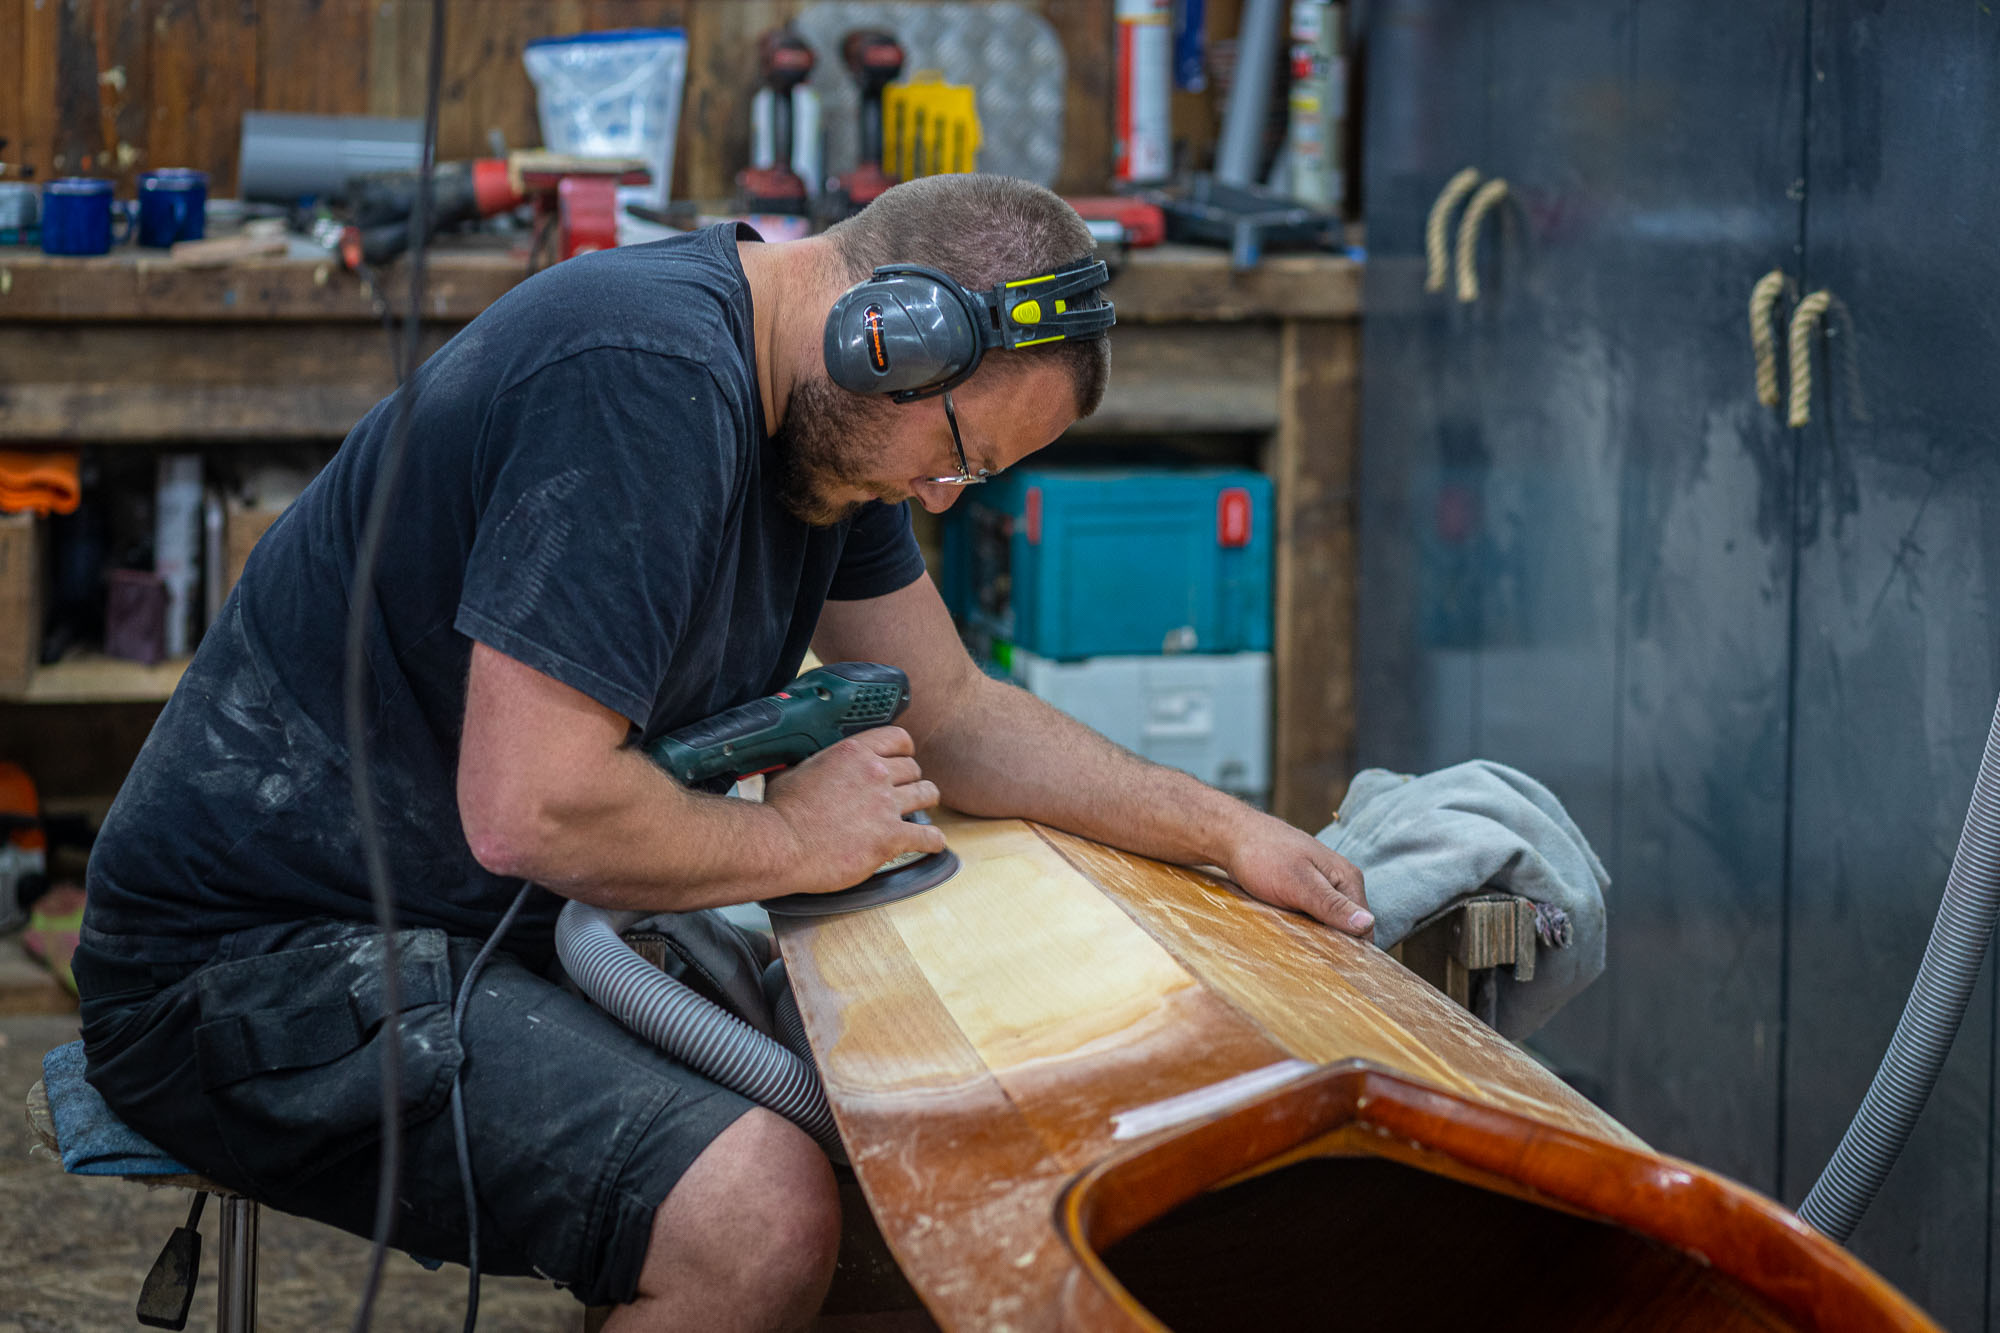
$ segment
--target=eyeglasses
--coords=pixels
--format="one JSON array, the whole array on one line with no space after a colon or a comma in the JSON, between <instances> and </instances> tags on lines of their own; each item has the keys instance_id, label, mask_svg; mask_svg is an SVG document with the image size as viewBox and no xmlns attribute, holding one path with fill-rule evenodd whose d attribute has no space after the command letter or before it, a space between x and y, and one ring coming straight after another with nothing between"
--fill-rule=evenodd
<instances>
[{"instance_id":1,"label":"eyeglasses","mask_svg":"<svg viewBox=\"0 0 2000 1333\"><path fill-rule=\"evenodd\" d=\"M976 475L970 470L956 414L951 392L947 390L942 395L945 412L950 428L959 469L958 475L925 477L924 481L935 484L955 486L983 484L994 474L982 467Z\"/></svg>"}]
</instances>

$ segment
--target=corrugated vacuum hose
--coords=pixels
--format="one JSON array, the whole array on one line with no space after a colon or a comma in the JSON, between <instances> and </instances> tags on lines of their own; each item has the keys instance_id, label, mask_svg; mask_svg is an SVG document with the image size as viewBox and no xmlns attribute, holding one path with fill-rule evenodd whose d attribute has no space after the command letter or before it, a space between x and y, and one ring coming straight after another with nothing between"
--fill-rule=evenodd
<instances>
[{"instance_id":1,"label":"corrugated vacuum hose","mask_svg":"<svg viewBox=\"0 0 2000 1333\"><path fill-rule=\"evenodd\" d=\"M1827 1167L1798 1210L1803 1221L1839 1242L1848 1239L1902 1150L1942 1068L1975 983L2000 910L2000 708L1996 711L1942 903L1911 993L1881 1065L1855 1117Z\"/></svg>"},{"instance_id":2,"label":"corrugated vacuum hose","mask_svg":"<svg viewBox=\"0 0 2000 1333\"><path fill-rule=\"evenodd\" d=\"M564 969L586 995L625 1026L706 1077L784 1116L812 1136L831 1156L843 1161L838 1134L817 1072L809 1059L768 1037L639 957L620 936L615 913L572 900L562 909L556 925L555 946ZM780 1031L789 1039L803 1040L803 1028L786 988L780 988ZM633 921L648 914L627 913Z\"/></svg>"}]
</instances>

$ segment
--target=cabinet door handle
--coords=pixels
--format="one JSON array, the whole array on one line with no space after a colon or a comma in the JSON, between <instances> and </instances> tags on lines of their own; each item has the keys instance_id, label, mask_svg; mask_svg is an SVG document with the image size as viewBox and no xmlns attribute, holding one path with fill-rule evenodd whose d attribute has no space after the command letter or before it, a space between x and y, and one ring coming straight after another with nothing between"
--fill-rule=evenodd
<instances>
[{"instance_id":1,"label":"cabinet door handle","mask_svg":"<svg viewBox=\"0 0 2000 1333\"><path fill-rule=\"evenodd\" d=\"M1441 292L1445 289L1449 264L1448 254L1450 215L1462 200L1478 183L1481 174L1475 167L1465 167L1452 176L1436 199L1428 215L1425 232L1427 264L1425 291L1431 293Z\"/></svg>"},{"instance_id":2,"label":"cabinet door handle","mask_svg":"<svg viewBox=\"0 0 2000 1333\"><path fill-rule=\"evenodd\" d=\"M1495 178L1482 185L1467 206L1459 226L1456 262L1458 300L1463 303L1473 302L1480 296L1477 269L1477 245L1479 228L1486 214L1509 196L1509 188L1505 179Z\"/></svg>"},{"instance_id":3,"label":"cabinet door handle","mask_svg":"<svg viewBox=\"0 0 2000 1333\"><path fill-rule=\"evenodd\" d=\"M1793 313L1789 327L1790 393L1788 423L1793 428L1805 427L1810 421L1812 386L1812 337L1833 299L1829 290L1821 289L1803 298Z\"/></svg>"},{"instance_id":4,"label":"cabinet door handle","mask_svg":"<svg viewBox=\"0 0 2000 1333\"><path fill-rule=\"evenodd\" d=\"M1753 288L1749 306L1750 328L1755 366L1755 378L1757 397L1760 405L1777 408L1781 403L1776 355L1776 341L1772 317L1777 299L1792 287L1790 279L1780 270L1773 270L1759 279Z\"/></svg>"}]
</instances>

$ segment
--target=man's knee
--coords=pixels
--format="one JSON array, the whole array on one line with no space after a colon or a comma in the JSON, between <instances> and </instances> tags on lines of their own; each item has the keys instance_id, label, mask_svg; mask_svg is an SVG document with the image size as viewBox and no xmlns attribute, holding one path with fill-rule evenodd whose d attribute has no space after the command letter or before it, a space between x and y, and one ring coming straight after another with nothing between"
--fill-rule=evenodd
<instances>
[{"instance_id":1,"label":"man's knee","mask_svg":"<svg viewBox=\"0 0 2000 1333\"><path fill-rule=\"evenodd\" d=\"M823 1152L807 1135L775 1113L759 1108L739 1118L702 1152L656 1211L647 1262L640 1281L640 1297L667 1293L699 1272L705 1281L735 1288L744 1301L769 1304L773 1312L801 1310L807 1318L816 1309L831 1277L842 1222L833 1171Z\"/></svg>"}]
</instances>

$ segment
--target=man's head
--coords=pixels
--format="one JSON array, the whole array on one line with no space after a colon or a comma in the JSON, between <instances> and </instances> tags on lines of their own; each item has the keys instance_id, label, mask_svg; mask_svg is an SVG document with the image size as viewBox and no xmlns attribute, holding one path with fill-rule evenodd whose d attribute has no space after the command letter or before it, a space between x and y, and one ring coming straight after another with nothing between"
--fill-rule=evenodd
<instances>
[{"instance_id":1,"label":"man's head","mask_svg":"<svg viewBox=\"0 0 2000 1333\"><path fill-rule=\"evenodd\" d=\"M828 267L828 301L885 264L915 264L938 270L975 292L1027 275L1046 273L1089 255L1094 245L1082 220L1054 193L1025 181L983 174L927 177L891 188L855 217L830 229L821 240ZM830 524L868 497L893 502L913 497L935 511L947 508L958 490L927 479L958 474L957 454L941 397L899 406L886 397L853 393L834 384L818 360L793 383L777 438L784 469L780 482L786 504L807 521ZM1050 442L1078 418L1096 410L1104 391L1111 359L1107 340L1101 337L989 353L952 396L970 470L996 473Z\"/></svg>"}]
</instances>

